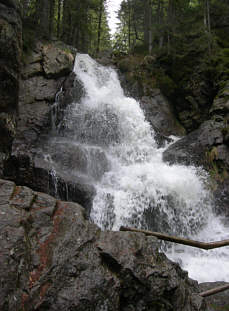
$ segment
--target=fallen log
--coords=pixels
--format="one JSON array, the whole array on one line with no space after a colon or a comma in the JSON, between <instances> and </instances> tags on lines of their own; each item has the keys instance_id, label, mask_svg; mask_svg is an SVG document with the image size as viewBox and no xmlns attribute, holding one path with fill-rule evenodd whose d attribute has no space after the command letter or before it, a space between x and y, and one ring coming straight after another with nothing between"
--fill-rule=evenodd
<instances>
[{"instance_id":1,"label":"fallen log","mask_svg":"<svg viewBox=\"0 0 229 311\"><path fill-rule=\"evenodd\" d=\"M229 246L229 240L225 240L213 242L201 242L193 240L178 237L160 233L156 232L150 232L152 231L138 229L121 226L119 231L127 231L143 233L148 236L154 236L161 240L178 243L178 244L187 245L189 246L207 250L218 248L226 246Z\"/></svg>"},{"instance_id":2,"label":"fallen log","mask_svg":"<svg viewBox=\"0 0 229 311\"><path fill-rule=\"evenodd\" d=\"M208 290L204 292L199 293L198 295L203 296L201 297L206 297L222 292L228 289L229 289L229 284L227 284L222 286L221 286Z\"/></svg>"}]
</instances>

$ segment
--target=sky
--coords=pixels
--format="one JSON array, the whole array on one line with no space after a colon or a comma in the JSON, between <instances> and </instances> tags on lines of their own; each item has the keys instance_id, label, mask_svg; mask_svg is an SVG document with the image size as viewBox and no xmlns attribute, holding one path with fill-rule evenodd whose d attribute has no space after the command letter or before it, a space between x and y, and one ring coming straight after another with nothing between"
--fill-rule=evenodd
<instances>
[{"instance_id":1,"label":"sky","mask_svg":"<svg viewBox=\"0 0 229 311\"><path fill-rule=\"evenodd\" d=\"M107 2L108 6L109 20L108 19L109 26L111 30L111 34L113 35L115 33L116 29L116 23L120 21L117 18L117 13L115 13L119 10L122 0L108 0Z\"/></svg>"}]
</instances>

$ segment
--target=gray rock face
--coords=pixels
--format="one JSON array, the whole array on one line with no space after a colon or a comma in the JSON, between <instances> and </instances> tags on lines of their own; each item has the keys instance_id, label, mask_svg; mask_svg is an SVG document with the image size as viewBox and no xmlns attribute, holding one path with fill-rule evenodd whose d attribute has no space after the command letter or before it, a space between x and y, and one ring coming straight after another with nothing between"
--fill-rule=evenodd
<instances>
[{"instance_id":1,"label":"gray rock face","mask_svg":"<svg viewBox=\"0 0 229 311\"><path fill-rule=\"evenodd\" d=\"M84 205L89 211L94 193L94 188L88 182L77 176L65 173L60 169L54 172L52 165L45 160L41 150L41 146L49 143L48 137L44 135L50 132L52 126L51 117L51 113L56 96L62 85L62 92L59 99L58 111L56 113L56 120L57 125L63 117L64 110L68 104L82 95L83 89L73 73L69 74L73 67L75 50L74 52L67 46L59 42L49 43L44 43L38 42L31 54L27 57L25 66L22 71L22 78L20 86L19 114L17 130L16 136L13 142L11 156L5 163L4 168L4 176L25 186L29 186L38 191L44 191L63 199L76 201ZM70 152L68 158L65 150L57 148L54 152L54 156L60 155L67 165L68 159L70 164L77 160L80 168L82 164L83 158L80 153ZM4 167L0 164L0 174ZM81 170L86 170L86 163ZM95 168L94 175L99 171ZM68 165L69 170L72 168Z\"/></svg>"},{"instance_id":2,"label":"gray rock face","mask_svg":"<svg viewBox=\"0 0 229 311\"><path fill-rule=\"evenodd\" d=\"M210 110L210 114L213 115L220 115L227 120L229 120L229 81L225 81L224 84L224 85L220 90L216 97Z\"/></svg>"},{"instance_id":3,"label":"gray rock face","mask_svg":"<svg viewBox=\"0 0 229 311\"><path fill-rule=\"evenodd\" d=\"M186 272L182 271L178 265L168 260L165 255L158 252L156 239L147 237L142 234L123 232L101 232L98 227L85 220L83 208L77 204L68 202L61 202L46 194L35 192L25 187L18 187L12 182L0 179L0 213L5 216L0 218L0 247L1 251L0 262L1 287L0 294L0 309L5 311L60 310L86 310L97 311L106 310L125 311L134 310L141 311L146 310L153 311L165 310L188 311L207 310L202 298L196 294L199 290L197 283L189 279Z\"/></svg>"},{"instance_id":4,"label":"gray rock face","mask_svg":"<svg viewBox=\"0 0 229 311\"><path fill-rule=\"evenodd\" d=\"M208 156L207 152L211 152L214 147L216 152L215 156L219 159L225 158L225 162L229 151L227 147L223 143L223 131L224 125L222 122L218 122L210 120L202 124L200 128L194 131L181 139L172 145L165 151L163 155L163 159L171 163L180 163L188 165L196 165L203 166L209 169Z\"/></svg>"},{"instance_id":5,"label":"gray rock face","mask_svg":"<svg viewBox=\"0 0 229 311\"><path fill-rule=\"evenodd\" d=\"M129 72L128 74L124 74L126 71L134 69L129 67L125 69L120 68L121 72L119 75L122 86L127 96L133 97L140 102L139 103L145 114L146 119L151 125L155 131L155 138L157 142L159 147L163 146L165 142L170 141L167 136L173 135L178 136L184 136L186 132L185 128L181 125L176 117L171 104L165 97L159 89L153 88L133 78L132 76L132 72ZM127 77L129 73L131 79ZM125 61L122 65L126 65Z\"/></svg>"},{"instance_id":6,"label":"gray rock face","mask_svg":"<svg viewBox=\"0 0 229 311\"><path fill-rule=\"evenodd\" d=\"M175 117L171 106L168 101L161 93L159 89L155 89L152 97L145 96L141 98L140 102L141 106L145 112L146 119L147 119L155 130L160 134L166 136L172 135L181 136L185 135L185 130L178 122Z\"/></svg>"},{"instance_id":7,"label":"gray rock face","mask_svg":"<svg viewBox=\"0 0 229 311\"><path fill-rule=\"evenodd\" d=\"M17 135L13 147L13 153L17 151L19 147L22 150L28 150L36 143L40 135L49 130L51 125L50 118L51 106L55 101L55 97L60 88L67 76L71 72L74 61L74 55L69 51L67 46L58 42L51 43L44 43L38 42L31 54L27 57L26 62L27 62L22 71L22 78L20 87L19 108L19 117L17 129Z\"/></svg>"}]
</instances>

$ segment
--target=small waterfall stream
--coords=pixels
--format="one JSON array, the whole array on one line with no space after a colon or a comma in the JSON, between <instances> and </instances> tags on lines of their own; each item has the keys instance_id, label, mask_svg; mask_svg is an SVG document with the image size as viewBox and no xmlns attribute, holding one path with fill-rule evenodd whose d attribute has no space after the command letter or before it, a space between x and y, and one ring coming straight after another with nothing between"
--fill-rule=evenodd
<instances>
[{"instance_id":1,"label":"small waterfall stream","mask_svg":"<svg viewBox=\"0 0 229 311\"><path fill-rule=\"evenodd\" d=\"M125 96L118 79L117 73L111 68L101 66L87 55L77 54L74 70L78 80L84 86L84 95L79 102L74 102L67 108L64 118L59 126L62 134L51 141L50 146L61 146L60 150L61 158L51 159L55 162L62 161L70 163L63 149L68 148L75 156L75 160L69 165L71 173L80 174L92 180L96 191L90 218L103 229L118 230L121 225L125 225L202 240L217 240L229 238L229 234L221 219L213 214L212 209L213 203L208 185L208 175L200 168L175 165L171 166L161 160L164 149L158 148L154 138L154 132L146 120L138 102L132 98ZM229 252L228 248L205 252L187 247L174 245L167 248L167 255L172 259L179 262L183 268L189 271L190 277L203 281L229 281Z\"/></svg>"}]
</instances>

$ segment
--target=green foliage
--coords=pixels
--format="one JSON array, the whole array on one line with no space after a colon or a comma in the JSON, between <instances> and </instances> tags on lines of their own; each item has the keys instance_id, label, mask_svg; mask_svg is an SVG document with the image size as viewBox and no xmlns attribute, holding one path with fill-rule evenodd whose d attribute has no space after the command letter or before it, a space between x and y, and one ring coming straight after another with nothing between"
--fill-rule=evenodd
<instances>
[{"instance_id":1,"label":"green foliage","mask_svg":"<svg viewBox=\"0 0 229 311\"><path fill-rule=\"evenodd\" d=\"M36 36L47 39L58 38L70 45L77 47L78 50L95 55L97 51L105 50L111 48L109 30L107 21L106 4L106 0L29 0L20 0L23 7L23 23L24 33L23 37L24 47L26 51L30 49ZM27 27L29 22L31 26Z\"/></svg>"},{"instance_id":2,"label":"green foliage","mask_svg":"<svg viewBox=\"0 0 229 311\"><path fill-rule=\"evenodd\" d=\"M174 95L174 93L176 90L177 86L173 80L167 75L162 71L159 70L159 71L155 73L155 75L157 83L157 87L160 88L163 93L164 94L169 97Z\"/></svg>"}]
</instances>

